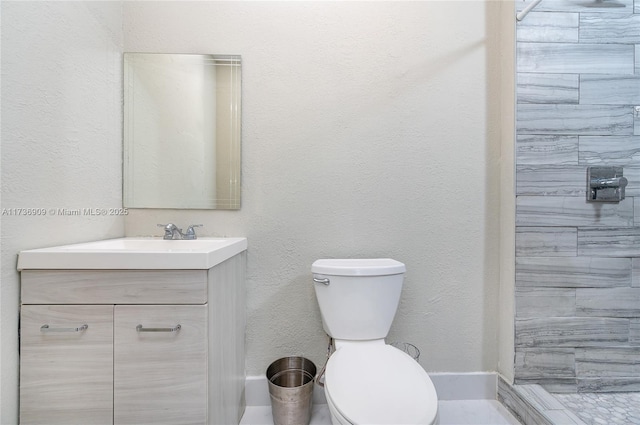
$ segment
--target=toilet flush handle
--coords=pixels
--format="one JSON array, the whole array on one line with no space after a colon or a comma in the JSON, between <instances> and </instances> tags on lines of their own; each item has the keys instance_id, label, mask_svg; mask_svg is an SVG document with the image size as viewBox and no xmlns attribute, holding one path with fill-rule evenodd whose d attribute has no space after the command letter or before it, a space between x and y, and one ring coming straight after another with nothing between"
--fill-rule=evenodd
<instances>
[{"instance_id":1,"label":"toilet flush handle","mask_svg":"<svg viewBox=\"0 0 640 425\"><path fill-rule=\"evenodd\" d=\"M328 286L330 284L330 280L327 278L319 278L313 277L313 281L316 283L321 283Z\"/></svg>"}]
</instances>

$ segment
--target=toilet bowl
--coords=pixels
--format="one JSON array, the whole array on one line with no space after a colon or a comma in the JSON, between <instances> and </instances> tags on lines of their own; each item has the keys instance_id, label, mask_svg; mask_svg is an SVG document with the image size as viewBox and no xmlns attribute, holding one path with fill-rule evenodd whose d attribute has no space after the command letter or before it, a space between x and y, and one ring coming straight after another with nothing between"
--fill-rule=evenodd
<instances>
[{"instance_id":1,"label":"toilet bowl","mask_svg":"<svg viewBox=\"0 0 640 425\"><path fill-rule=\"evenodd\" d=\"M325 371L325 393L334 424L436 424L437 408L437 396L436 391L429 377L422 367L411 357L402 351L390 345L385 344L383 340L351 343L344 345L337 341L337 350L331 355Z\"/></svg>"},{"instance_id":2,"label":"toilet bowl","mask_svg":"<svg viewBox=\"0 0 640 425\"><path fill-rule=\"evenodd\" d=\"M351 259L347 260L318 260L312 264L313 278L325 331L334 338L336 351L328 358L324 379L325 394L334 425L359 424L437 424L437 393L427 373L410 355L384 342L388 333L399 301L405 270L404 264L390 259Z\"/></svg>"}]
</instances>

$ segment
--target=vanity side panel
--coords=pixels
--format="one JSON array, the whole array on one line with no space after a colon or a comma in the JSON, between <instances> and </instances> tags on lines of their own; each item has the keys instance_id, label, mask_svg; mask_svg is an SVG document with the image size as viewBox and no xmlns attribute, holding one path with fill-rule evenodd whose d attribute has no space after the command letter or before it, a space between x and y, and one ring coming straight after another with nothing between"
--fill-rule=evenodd
<instances>
[{"instance_id":1,"label":"vanity side panel","mask_svg":"<svg viewBox=\"0 0 640 425\"><path fill-rule=\"evenodd\" d=\"M245 409L245 403L244 389L246 376L245 369L245 299L246 255L245 251L210 269L208 274L209 286L209 388L209 424L228 424L239 423Z\"/></svg>"},{"instance_id":2,"label":"vanity side panel","mask_svg":"<svg viewBox=\"0 0 640 425\"><path fill-rule=\"evenodd\" d=\"M247 252L245 251L237 256L235 267L235 273L236 309L236 326L235 330L236 336L236 358L238 362L236 365L236 394L238 398L237 413L238 423L244 414L246 405L245 391L246 377L246 366L245 362L246 354L245 348L246 328L246 281L247 259Z\"/></svg>"},{"instance_id":3,"label":"vanity side panel","mask_svg":"<svg viewBox=\"0 0 640 425\"><path fill-rule=\"evenodd\" d=\"M24 305L21 312L20 423L22 424L69 425L112 424L113 416L113 306ZM68 330L84 325L88 326L86 330L75 332ZM51 332L41 332L41 326L47 324L51 328Z\"/></svg>"},{"instance_id":4,"label":"vanity side panel","mask_svg":"<svg viewBox=\"0 0 640 425\"><path fill-rule=\"evenodd\" d=\"M22 270L21 277L22 304L205 304L207 300L207 270Z\"/></svg>"}]
</instances>

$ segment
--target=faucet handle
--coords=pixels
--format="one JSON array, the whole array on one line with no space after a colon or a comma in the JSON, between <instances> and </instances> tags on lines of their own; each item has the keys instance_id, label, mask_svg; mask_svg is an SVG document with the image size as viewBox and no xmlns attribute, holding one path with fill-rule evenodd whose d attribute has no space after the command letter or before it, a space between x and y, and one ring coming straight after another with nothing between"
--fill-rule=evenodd
<instances>
[{"instance_id":1,"label":"faucet handle","mask_svg":"<svg viewBox=\"0 0 640 425\"><path fill-rule=\"evenodd\" d=\"M627 178L623 176L623 167L614 166L587 167L587 201L592 202L619 202L625 199L625 188L628 184Z\"/></svg>"},{"instance_id":2,"label":"faucet handle","mask_svg":"<svg viewBox=\"0 0 640 425\"><path fill-rule=\"evenodd\" d=\"M193 225L189 225L185 233L185 239L189 239L194 240L192 239L197 239L197 236L195 230L196 227L203 227L203 225L201 224L191 224Z\"/></svg>"},{"instance_id":3,"label":"faucet handle","mask_svg":"<svg viewBox=\"0 0 640 425\"><path fill-rule=\"evenodd\" d=\"M174 224L172 223L169 223L165 224L157 224L158 227L161 227L167 229L171 229L176 228L178 227Z\"/></svg>"},{"instance_id":4,"label":"faucet handle","mask_svg":"<svg viewBox=\"0 0 640 425\"><path fill-rule=\"evenodd\" d=\"M181 232L181 228L180 230L176 225L172 223L167 223L169 224L157 224L158 227L164 228L165 233L163 237L164 240L174 239L173 234L174 236L174 231Z\"/></svg>"}]
</instances>

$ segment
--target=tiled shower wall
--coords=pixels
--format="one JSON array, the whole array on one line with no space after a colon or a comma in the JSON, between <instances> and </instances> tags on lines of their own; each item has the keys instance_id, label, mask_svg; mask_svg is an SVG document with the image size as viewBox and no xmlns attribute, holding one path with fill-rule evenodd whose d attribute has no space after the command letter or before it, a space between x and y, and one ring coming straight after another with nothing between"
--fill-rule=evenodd
<instances>
[{"instance_id":1,"label":"tiled shower wall","mask_svg":"<svg viewBox=\"0 0 640 425\"><path fill-rule=\"evenodd\" d=\"M536 9L517 25L517 83L516 193L516 383L539 383L553 391L640 391L640 0L582 0L543 0ZM586 167L603 165L623 166L627 178L626 199L619 203L591 203L586 201ZM518 9L529 3L516 0Z\"/></svg>"}]
</instances>

